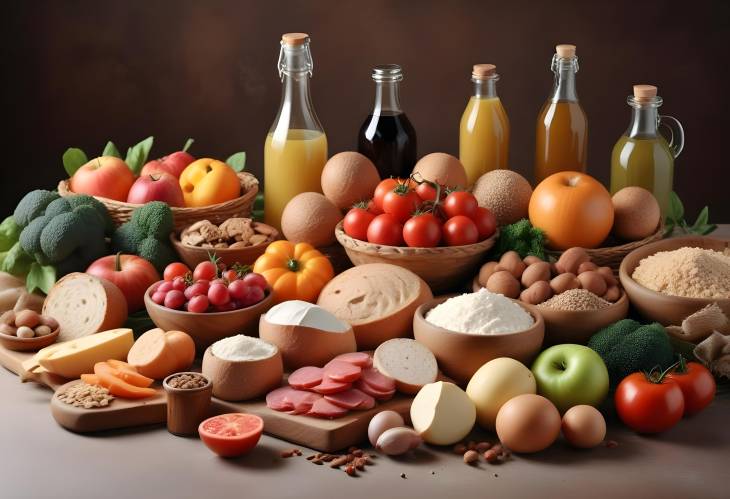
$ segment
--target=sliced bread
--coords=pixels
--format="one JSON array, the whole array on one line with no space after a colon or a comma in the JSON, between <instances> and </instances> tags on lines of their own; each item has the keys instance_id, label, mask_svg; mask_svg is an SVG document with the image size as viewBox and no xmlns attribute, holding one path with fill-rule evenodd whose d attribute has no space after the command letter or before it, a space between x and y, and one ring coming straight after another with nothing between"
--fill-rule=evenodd
<instances>
[{"instance_id":1,"label":"sliced bread","mask_svg":"<svg viewBox=\"0 0 730 499\"><path fill-rule=\"evenodd\" d=\"M375 368L383 374L395 380L397 391L408 394L415 394L425 385L436 381L438 370L436 358L427 347L415 340L406 338L394 338L383 343L375 350L373 362Z\"/></svg>"}]
</instances>

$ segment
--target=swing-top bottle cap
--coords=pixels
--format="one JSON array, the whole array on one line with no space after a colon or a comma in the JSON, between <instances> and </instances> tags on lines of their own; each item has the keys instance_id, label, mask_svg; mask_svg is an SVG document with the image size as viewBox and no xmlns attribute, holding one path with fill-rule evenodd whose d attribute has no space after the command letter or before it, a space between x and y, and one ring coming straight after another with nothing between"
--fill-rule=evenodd
<instances>
[{"instance_id":1,"label":"swing-top bottle cap","mask_svg":"<svg viewBox=\"0 0 730 499\"><path fill-rule=\"evenodd\" d=\"M477 79L488 79L496 74L496 65L492 64L473 64L472 76Z\"/></svg>"},{"instance_id":2,"label":"swing-top bottle cap","mask_svg":"<svg viewBox=\"0 0 730 499\"><path fill-rule=\"evenodd\" d=\"M309 35L306 33L286 33L282 35L282 42L287 45L291 46L295 46L302 45L308 41L309 41Z\"/></svg>"},{"instance_id":3,"label":"swing-top bottle cap","mask_svg":"<svg viewBox=\"0 0 730 499\"><path fill-rule=\"evenodd\" d=\"M561 58L571 58L575 57L576 50L576 46L571 44L560 44L555 47L556 54Z\"/></svg>"},{"instance_id":4,"label":"swing-top bottle cap","mask_svg":"<svg viewBox=\"0 0 730 499\"><path fill-rule=\"evenodd\" d=\"M643 84L633 85L633 94L636 101L640 101L644 102L652 100L657 96L657 87L652 85Z\"/></svg>"}]
</instances>

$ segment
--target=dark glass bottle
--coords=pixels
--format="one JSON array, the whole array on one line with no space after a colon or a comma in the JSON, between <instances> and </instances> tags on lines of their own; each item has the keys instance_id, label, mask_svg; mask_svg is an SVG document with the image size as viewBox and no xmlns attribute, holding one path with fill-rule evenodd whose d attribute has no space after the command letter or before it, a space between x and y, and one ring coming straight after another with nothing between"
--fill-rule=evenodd
<instances>
[{"instance_id":1,"label":"dark glass bottle","mask_svg":"<svg viewBox=\"0 0 730 499\"><path fill-rule=\"evenodd\" d=\"M396 177L405 178L410 175L415 165L417 157L417 151L416 132L400 106L399 97L399 84L403 77L401 67L394 64L376 66L373 70L372 77L376 84L375 104L372 112L367 118L359 131L358 144L358 151L372 160L377 168L381 178Z\"/></svg>"}]
</instances>

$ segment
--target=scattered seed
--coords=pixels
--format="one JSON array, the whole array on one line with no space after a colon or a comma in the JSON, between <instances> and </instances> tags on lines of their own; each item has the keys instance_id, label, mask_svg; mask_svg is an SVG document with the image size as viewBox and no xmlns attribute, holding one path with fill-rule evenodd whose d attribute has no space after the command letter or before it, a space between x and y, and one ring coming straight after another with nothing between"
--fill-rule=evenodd
<instances>
[{"instance_id":1,"label":"scattered seed","mask_svg":"<svg viewBox=\"0 0 730 499\"><path fill-rule=\"evenodd\" d=\"M407 479L407 477L405 473L401 473L400 476L403 479Z\"/></svg>"},{"instance_id":2,"label":"scattered seed","mask_svg":"<svg viewBox=\"0 0 730 499\"><path fill-rule=\"evenodd\" d=\"M350 476L357 476L357 473L356 468L353 464L349 464L345 469L345 472Z\"/></svg>"},{"instance_id":3,"label":"scattered seed","mask_svg":"<svg viewBox=\"0 0 730 499\"><path fill-rule=\"evenodd\" d=\"M349 446L347 453L350 454L354 453L355 451L360 450L358 447L352 446L350 448Z\"/></svg>"},{"instance_id":4,"label":"scattered seed","mask_svg":"<svg viewBox=\"0 0 730 499\"><path fill-rule=\"evenodd\" d=\"M467 444L467 450L475 450L476 448L476 442L472 441L469 441Z\"/></svg>"},{"instance_id":5,"label":"scattered seed","mask_svg":"<svg viewBox=\"0 0 730 499\"><path fill-rule=\"evenodd\" d=\"M436 473L433 469L431 472L432 475L435 475Z\"/></svg>"},{"instance_id":6,"label":"scattered seed","mask_svg":"<svg viewBox=\"0 0 730 499\"><path fill-rule=\"evenodd\" d=\"M476 446L475 450L480 453L482 454L486 451L490 449L493 445L489 442L483 441L484 442L479 442Z\"/></svg>"},{"instance_id":7,"label":"scattered seed","mask_svg":"<svg viewBox=\"0 0 730 499\"><path fill-rule=\"evenodd\" d=\"M331 460L330 465L331 468L337 468L348 463L348 456L344 455Z\"/></svg>"},{"instance_id":8,"label":"scattered seed","mask_svg":"<svg viewBox=\"0 0 730 499\"><path fill-rule=\"evenodd\" d=\"M306 459L310 461L316 458L316 454L312 454L314 455L307 456Z\"/></svg>"},{"instance_id":9,"label":"scattered seed","mask_svg":"<svg viewBox=\"0 0 730 499\"><path fill-rule=\"evenodd\" d=\"M355 449L357 450L352 451L352 454L357 457L362 457L364 453L364 451L360 449Z\"/></svg>"},{"instance_id":10,"label":"scattered seed","mask_svg":"<svg viewBox=\"0 0 730 499\"><path fill-rule=\"evenodd\" d=\"M462 455L467 451L467 447L463 444L457 444L453 447L453 451L455 454Z\"/></svg>"},{"instance_id":11,"label":"scattered seed","mask_svg":"<svg viewBox=\"0 0 730 499\"><path fill-rule=\"evenodd\" d=\"M325 462L320 459L315 459L311 461L311 462L317 465L323 465L324 463Z\"/></svg>"},{"instance_id":12,"label":"scattered seed","mask_svg":"<svg viewBox=\"0 0 730 499\"><path fill-rule=\"evenodd\" d=\"M468 450L468 451L464 453L463 458L464 463L468 464L473 465L477 463L479 458L479 454L474 450Z\"/></svg>"},{"instance_id":13,"label":"scattered seed","mask_svg":"<svg viewBox=\"0 0 730 499\"><path fill-rule=\"evenodd\" d=\"M498 477L499 475L495 473L494 476L494 477Z\"/></svg>"},{"instance_id":14,"label":"scattered seed","mask_svg":"<svg viewBox=\"0 0 730 499\"><path fill-rule=\"evenodd\" d=\"M483 454L484 459L489 463L494 463L498 460L499 456L498 452L493 449L486 450Z\"/></svg>"},{"instance_id":15,"label":"scattered seed","mask_svg":"<svg viewBox=\"0 0 730 499\"><path fill-rule=\"evenodd\" d=\"M605 447L610 448L614 448L618 446L619 444L617 441L613 440L607 440L605 443Z\"/></svg>"}]
</instances>

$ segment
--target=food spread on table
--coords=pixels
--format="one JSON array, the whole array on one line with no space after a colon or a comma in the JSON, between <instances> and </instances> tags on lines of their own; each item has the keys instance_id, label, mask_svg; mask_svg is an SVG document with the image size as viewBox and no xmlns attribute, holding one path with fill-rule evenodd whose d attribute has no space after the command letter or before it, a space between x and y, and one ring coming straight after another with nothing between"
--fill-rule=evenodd
<instances>
[{"instance_id":1,"label":"food spread on table","mask_svg":"<svg viewBox=\"0 0 730 499\"><path fill-rule=\"evenodd\" d=\"M95 159L72 147L62 157L67 174L56 191L35 190L26 194L0 226L0 361L27 379L43 382L42 373L62 380L54 397L53 416L73 431L90 431L82 422L103 413L93 430L164 421L174 435L196 435L216 454L229 458L250 452L264 432L320 451L305 458L357 477L379 454L407 459L418 446L447 447L468 465L504 463L521 454L541 452L562 437L576 448L614 447L605 418L615 412L624 425L639 433L662 433L713 402L717 378L730 374L730 243L706 237L665 238L664 225L697 234L708 231L707 210L691 228L676 211L678 199L672 192L673 163L683 148L683 135L676 119L656 114L662 101L653 85L636 85L628 99L633 114L630 128L617 142L611 157L611 190L586 172L588 120L576 96L577 47L559 44L551 62L556 84L537 118L535 185L509 168L510 124L495 85L500 77L493 64L475 64L471 74L474 87L460 123L459 157L439 151L416 157L416 130L400 107L398 93L404 70L398 65L375 66L376 103L358 134L358 151L341 151L328 159L328 142L308 94L313 65L308 34L290 33L282 36L279 69L284 90L282 105L264 142L264 191L257 201L258 183L244 172L245 152L223 160L191 155L192 139L182 149L148 162L153 137L129 148L125 159L111 141ZM660 120L675 123L676 134L669 144L656 128ZM246 250L261 247L251 261L238 261L234 250ZM281 450L281 459L302 456L300 449ZM206 254L188 266L191 247ZM638 312L628 317L629 301ZM658 320L671 309L672 319Z\"/></svg>"}]
</instances>

